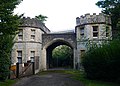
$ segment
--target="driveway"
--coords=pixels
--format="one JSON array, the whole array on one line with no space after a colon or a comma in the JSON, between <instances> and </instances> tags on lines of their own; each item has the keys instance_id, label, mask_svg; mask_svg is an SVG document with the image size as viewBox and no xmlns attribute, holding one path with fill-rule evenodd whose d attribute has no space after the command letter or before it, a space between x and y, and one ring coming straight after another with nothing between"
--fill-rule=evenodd
<instances>
[{"instance_id":1,"label":"driveway","mask_svg":"<svg viewBox=\"0 0 120 86\"><path fill-rule=\"evenodd\" d=\"M83 86L85 85L81 84L81 82L77 80L75 80L69 77L72 76L68 74L56 73L47 73L49 74L41 75L35 75L28 77L21 78L15 85L12 86Z\"/></svg>"}]
</instances>

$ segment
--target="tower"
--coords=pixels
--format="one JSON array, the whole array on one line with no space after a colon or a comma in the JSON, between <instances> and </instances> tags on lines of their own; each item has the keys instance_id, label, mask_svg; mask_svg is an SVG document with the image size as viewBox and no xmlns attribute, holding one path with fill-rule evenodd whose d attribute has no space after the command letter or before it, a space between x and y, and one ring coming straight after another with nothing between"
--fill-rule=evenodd
<instances>
[{"instance_id":1,"label":"tower","mask_svg":"<svg viewBox=\"0 0 120 86\"><path fill-rule=\"evenodd\" d=\"M102 43L102 40L107 40L112 38L112 32L111 23L111 19L109 15L106 15L101 13L100 12L97 16L96 13L93 13L93 15L87 14L81 16L76 18L76 28L75 26L76 35L77 47L78 63L82 62L80 61L83 54L87 49L88 45L87 47L88 40L89 41L97 43Z\"/></svg>"}]
</instances>

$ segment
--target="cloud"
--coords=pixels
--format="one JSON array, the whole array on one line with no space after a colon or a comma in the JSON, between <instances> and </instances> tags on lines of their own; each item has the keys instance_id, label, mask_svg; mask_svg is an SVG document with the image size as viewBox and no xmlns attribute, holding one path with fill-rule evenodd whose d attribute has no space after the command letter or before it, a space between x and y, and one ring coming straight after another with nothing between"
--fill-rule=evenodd
<instances>
[{"instance_id":1,"label":"cloud","mask_svg":"<svg viewBox=\"0 0 120 86\"><path fill-rule=\"evenodd\" d=\"M46 24L46 25L50 30L55 31L67 30L68 29L75 28L75 26L76 20L75 22L76 17L78 17L85 14L86 13L99 13L101 9L99 9L96 5L95 7L95 2L96 4L97 0L23 0L23 2L19 5L17 9L15 9L15 13L19 13L20 14L25 13L25 16L33 17L37 15L42 14L48 17Z\"/></svg>"}]
</instances>

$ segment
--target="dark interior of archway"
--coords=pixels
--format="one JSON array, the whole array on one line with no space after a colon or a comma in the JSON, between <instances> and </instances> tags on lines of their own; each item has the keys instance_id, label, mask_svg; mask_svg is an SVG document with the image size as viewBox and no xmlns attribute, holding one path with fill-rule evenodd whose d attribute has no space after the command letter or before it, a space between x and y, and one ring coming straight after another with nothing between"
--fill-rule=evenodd
<instances>
[{"instance_id":1,"label":"dark interior of archway","mask_svg":"<svg viewBox=\"0 0 120 86\"><path fill-rule=\"evenodd\" d=\"M68 44L64 42L58 41L60 42L56 42L49 46L46 50L47 54L46 52L47 56L46 54L47 58L47 69L54 68L65 68L70 67L68 68L73 68L73 54L72 54L71 58L72 56L72 60L69 61L72 61L68 63L72 63L64 66L56 65L56 67L53 61L52 54L53 49L54 49L58 46L62 45L66 45L70 47L72 49L72 53L73 52L73 48Z\"/></svg>"}]
</instances>

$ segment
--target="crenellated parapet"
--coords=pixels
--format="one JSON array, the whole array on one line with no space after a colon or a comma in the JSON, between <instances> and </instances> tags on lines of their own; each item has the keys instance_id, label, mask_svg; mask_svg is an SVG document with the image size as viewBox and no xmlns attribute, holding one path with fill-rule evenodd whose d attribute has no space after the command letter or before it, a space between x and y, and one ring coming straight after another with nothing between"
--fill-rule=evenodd
<instances>
[{"instance_id":1,"label":"crenellated parapet","mask_svg":"<svg viewBox=\"0 0 120 86\"><path fill-rule=\"evenodd\" d=\"M83 17L83 15L79 17L76 18L76 24L77 26L80 25L95 24L111 24L111 19L109 15L106 15L102 13L98 13L100 14L98 15L95 13L92 14L94 15L90 15L89 12L87 15L86 13Z\"/></svg>"},{"instance_id":2,"label":"crenellated parapet","mask_svg":"<svg viewBox=\"0 0 120 86\"><path fill-rule=\"evenodd\" d=\"M44 24L38 20L34 18L27 17L23 17L22 20L22 24L19 26L24 27L32 27L39 28L43 31L47 33L51 32L50 31L45 25L46 24Z\"/></svg>"}]
</instances>

